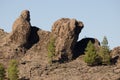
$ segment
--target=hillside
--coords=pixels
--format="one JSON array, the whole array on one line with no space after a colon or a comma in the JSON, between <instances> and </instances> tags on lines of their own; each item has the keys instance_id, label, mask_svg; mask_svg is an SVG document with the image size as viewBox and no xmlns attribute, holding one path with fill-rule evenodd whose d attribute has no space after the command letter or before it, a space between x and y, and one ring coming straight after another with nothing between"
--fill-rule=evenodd
<instances>
[{"instance_id":1,"label":"hillside","mask_svg":"<svg viewBox=\"0 0 120 80\"><path fill-rule=\"evenodd\" d=\"M51 32L42 30L35 26L33 26L30 22L30 13L28 10L24 10L24 12L23 10L18 18L17 18L13 24L11 33L4 32L4 30L0 29L0 63L4 64L4 65L7 70L10 60L14 59L18 61L19 62L18 66L19 72L19 79L22 80L120 80L120 47L117 47L112 50L111 51L111 58L112 56L111 62L115 64L109 65L88 66L83 60L85 49L89 41L90 40L94 45L97 50L100 46L100 45L99 41L95 38L85 38L79 41L77 41L80 33L84 27L84 26L83 22L76 20L76 19L62 18L56 21L55 22L52 27ZM51 52L51 46L52 48L52 55ZM47 46L51 45L50 46L50 47Z\"/></svg>"}]
</instances>

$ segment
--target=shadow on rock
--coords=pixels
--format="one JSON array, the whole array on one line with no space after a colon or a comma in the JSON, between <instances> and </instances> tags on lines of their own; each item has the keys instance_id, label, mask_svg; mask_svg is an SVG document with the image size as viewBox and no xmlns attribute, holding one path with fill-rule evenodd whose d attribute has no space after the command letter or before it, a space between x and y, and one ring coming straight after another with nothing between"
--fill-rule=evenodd
<instances>
[{"instance_id":1,"label":"shadow on rock","mask_svg":"<svg viewBox=\"0 0 120 80\"><path fill-rule=\"evenodd\" d=\"M86 48L89 41L90 41L94 44L97 49L100 44L98 40L94 38L83 38L83 39L77 42L74 48L73 53L73 59L75 59L81 55L84 54Z\"/></svg>"},{"instance_id":2,"label":"shadow on rock","mask_svg":"<svg viewBox=\"0 0 120 80\"><path fill-rule=\"evenodd\" d=\"M119 58L119 56L115 56L115 57L111 59L112 64L116 64Z\"/></svg>"},{"instance_id":3,"label":"shadow on rock","mask_svg":"<svg viewBox=\"0 0 120 80\"><path fill-rule=\"evenodd\" d=\"M27 79L23 77L24 78L18 79L21 80L31 80L27 78Z\"/></svg>"},{"instance_id":4,"label":"shadow on rock","mask_svg":"<svg viewBox=\"0 0 120 80\"><path fill-rule=\"evenodd\" d=\"M111 60L112 64L114 64L119 63L120 57L120 46L119 46L117 47L116 47L112 50L110 54L112 58Z\"/></svg>"},{"instance_id":5,"label":"shadow on rock","mask_svg":"<svg viewBox=\"0 0 120 80\"><path fill-rule=\"evenodd\" d=\"M39 37L37 31L38 33L39 28L38 28L34 26L32 26L31 29L30 35L28 39L28 43L26 47L28 49L32 47L33 45L39 41Z\"/></svg>"}]
</instances>

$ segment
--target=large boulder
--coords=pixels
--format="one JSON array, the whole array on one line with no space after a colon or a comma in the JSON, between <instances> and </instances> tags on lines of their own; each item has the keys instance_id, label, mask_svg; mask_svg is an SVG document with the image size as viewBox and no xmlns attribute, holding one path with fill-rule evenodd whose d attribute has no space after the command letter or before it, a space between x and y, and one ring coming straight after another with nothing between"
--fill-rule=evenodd
<instances>
[{"instance_id":1,"label":"large boulder","mask_svg":"<svg viewBox=\"0 0 120 80\"><path fill-rule=\"evenodd\" d=\"M18 19L16 19L13 25L12 30L12 31L9 38L11 42L17 44L19 46L25 46L27 43L30 33L31 28L30 19L30 12L27 10L25 10L21 12L21 14Z\"/></svg>"},{"instance_id":2,"label":"large boulder","mask_svg":"<svg viewBox=\"0 0 120 80\"><path fill-rule=\"evenodd\" d=\"M55 40L55 55L58 59L62 59L63 61L63 59L68 60L72 59L73 54L72 53L75 45L78 39L79 34L81 31L84 25L83 24L81 21L77 21L76 19L63 18L58 20L53 24L52 28L51 37L52 38L56 39Z\"/></svg>"}]
</instances>

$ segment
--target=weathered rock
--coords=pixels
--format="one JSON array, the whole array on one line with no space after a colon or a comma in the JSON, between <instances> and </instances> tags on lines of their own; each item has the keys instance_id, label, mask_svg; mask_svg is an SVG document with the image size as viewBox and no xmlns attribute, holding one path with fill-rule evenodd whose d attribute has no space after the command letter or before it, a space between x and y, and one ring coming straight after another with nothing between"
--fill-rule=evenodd
<instances>
[{"instance_id":1,"label":"weathered rock","mask_svg":"<svg viewBox=\"0 0 120 80\"><path fill-rule=\"evenodd\" d=\"M74 48L73 53L74 53L73 58L77 58L78 57L82 54L84 54L86 48L89 41L91 41L94 45L96 49L99 49L100 45L100 43L97 39L93 38L83 38L83 39L77 42Z\"/></svg>"},{"instance_id":2,"label":"weathered rock","mask_svg":"<svg viewBox=\"0 0 120 80\"><path fill-rule=\"evenodd\" d=\"M2 29L0 29L0 43L1 45L5 43L5 37L9 34L6 32Z\"/></svg>"},{"instance_id":3,"label":"weathered rock","mask_svg":"<svg viewBox=\"0 0 120 80\"><path fill-rule=\"evenodd\" d=\"M64 18L58 20L53 24L52 29L51 38L54 38L55 40L55 53L56 57L60 58L61 59L66 59L64 60L72 59L72 54L73 56L72 52L77 41L79 34L81 31L84 25L83 24L83 23L74 19Z\"/></svg>"},{"instance_id":4,"label":"weathered rock","mask_svg":"<svg viewBox=\"0 0 120 80\"><path fill-rule=\"evenodd\" d=\"M27 47L29 43L28 43L29 41L28 40L30 35L31 29L30 18L30 14L28 10L26 10L22 11L22 12L18 19L16 20L15 21L12 28L12 32L8 34L7 34L2 30L0 30L0 35L1 33L0 39L1 37L0 44L1 48L0 52L5 54L1 54L5 57L4 58L10 59L17 58L25 54L26 52L26 47Z\"/></svg>"},{"instance_id":5,"label":"weathered rock","mask_svg":"<svg viewBox=\"0 0 120 80\"><path fill-rule=\"evenodd\" d=\"M15 21L12 28L12 33L11 33L9 38L11 42L12 42L18 45L19 46L25 46L27 43L29 36L31 28L30 19L30 12L27 10L26 10L22 11L22 12L18 19L16 20Z\"/></svg>"},{"instance_id":6,"label":"weathered rock","mask_svg":"<svg viewBox=\"0 0 120 80\"><path fill-rule=\"evenodd\" d=\"M4 30L2 29L0 29L0 34L1 36L4 32Z\"/></svg>"},{"instance_id":7,"label":"weathered rock","mask_svg":"<svg viewBox=\"0 0 120 80\"><path fill-rule=\"evenodd\" d=\"M119 56L120 54L120 46L117 47L116 47L111 51L111 55L112 57Z\"/></svg>"},{"instance_id":8,"label":"weathered rock","mask_svg":"<svg viewBox=\"0 0 120 80\"><path fill-rule=\"evenodd\" d=\"M39 77L39 76L38 74L42 71L39 71L39 67L40 69L42 65L43 66L47 64L48 64L48 60L47 49L47 43L49 42L50 32L39 29L35 27L32 27L33 32L31 33L35 32L35 33L31 35L30 39L33 38L30 42L31 43L37 43L33 45L32 46L26 53L25 56L21 58L20 62L21 64L19 66L19 74L20 78L24 77L26 78L30 78L32 80L40 80L35 78ZM38 38L36 40L32 41L34 38Z\"/></svg>"},{"instance_id":9,"label":"weathered rock","mask_svg":"<svg viewBox=\"0 0 120 80\"><path fill-rule=\"evenodd\" d=\"M119 46L117 47L116 47L112 50L110 54L113 60L112 59L113 63L115 63L120 66L120 46Z\"/></svg>"}]
</instances>

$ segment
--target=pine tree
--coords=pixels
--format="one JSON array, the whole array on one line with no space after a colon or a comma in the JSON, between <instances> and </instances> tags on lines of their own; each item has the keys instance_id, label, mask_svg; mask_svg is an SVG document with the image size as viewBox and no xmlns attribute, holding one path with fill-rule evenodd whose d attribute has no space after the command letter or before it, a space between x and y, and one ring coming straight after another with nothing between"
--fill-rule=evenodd
<instances>
[{"instance_id":1,"label":"pine tree","mask_svg":"<svg viewBox=\"0 0 120 80\"><path fill-rule=\"evenodd\" d=\"M101 41L102 44L100 48L99 53L98 53L101 59L103 65L104 64L110 64L110 59L111 59L109 50L108 41L106 36L104 36L102 43Z\"/></svg>"},{"instance_id":2,"label":"pine tree","mask_svg":"<svg viewBox=\"0 0 120 80\"><path fill-rule=\"evenodd\" d=\"M49 42L47 47L48 51L49 64L50 63L52 63L54 55L55 55L55 44L54 46L55 42L55 39L51 38Z\"/></svg>"},{"instance_id":3,"label":"pine tree","mask_svg":"<svg viewBox=\"0 0 120 80\"><path fill-rule=\"evenodd\" d=\"M11 60L8 68L8 76L9 80L18 80L18 68L17 70L18 64L16 60Z\"/></svg>"},{"instance_id":4,"label":"pine tree","mask_svg":"<svg viewBox=\"0 0 120 80\"><path fill-rule=\"evenodd\" d=\"M107 48L109 51L108 41L106 36L104 36L103 41L101 43L103 48Z\"/></svg>"},{"instance_id":5,"label":"pine tree","mask_svg":"<svg viewBox=\"0 0 120 80\"><path fill-rule=\"evenodd\" d=\"M90 41L89 42L86 48L84 59L85 62L90 66L96 65L96 61L97 57L96 50L93 43Z\"/></svg>"},{"instance_id":6,"label":"pine tree","mask_svg":"<svg viewBox=\"0 0 120 80\"><path fill-rule=\"evenodd\" d=\"M4 80L5 78L5 69L3 65L1 63L0 66L0 80Z\"/></svg>"}]
</instances>

